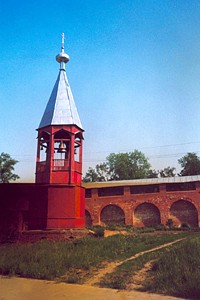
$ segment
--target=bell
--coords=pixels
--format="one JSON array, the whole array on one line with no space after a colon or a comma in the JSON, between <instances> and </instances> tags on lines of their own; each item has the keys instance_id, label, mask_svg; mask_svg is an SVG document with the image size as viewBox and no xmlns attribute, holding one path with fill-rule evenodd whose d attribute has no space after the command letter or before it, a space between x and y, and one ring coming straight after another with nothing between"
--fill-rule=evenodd
<instances>
[{"instance_id":1,"label":"bell","mask_svg":"<svg viewBox=\"0 0 200 300\"><path fill-rule=\"evenodd\" d=\"M43 147L43 145L41 145L40 150L41 150L45 149Z\"/></svg>"},{"instance_id":2,"label":"bell","mask_svg":"<svg viewBox=\"0 0 200 300\"><path fill-rule=\"evenodd\" d=\"M57 151L58 153L62 153L67 152L67 148L66 150L64 143L61 141L59 145L59 147Z\"/></svg>"}]
</instances>

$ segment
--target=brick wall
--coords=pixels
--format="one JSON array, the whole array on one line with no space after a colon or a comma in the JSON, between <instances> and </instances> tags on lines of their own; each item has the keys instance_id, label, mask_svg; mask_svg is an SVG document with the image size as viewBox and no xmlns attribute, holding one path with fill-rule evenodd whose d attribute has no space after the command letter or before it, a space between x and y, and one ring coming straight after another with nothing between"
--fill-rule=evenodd
<instances>
[{"instance_id":1,"label":"brick wall","mask_svg":"<svg viewBox=\"0 0 200 300\"><path fill-rule=\"evenodd\" d=\"M192 182L192 184L173 184L167 185L162 183L154 185L154 187L148 187L142 188L141 186L134 189L132 186L123 186L123 191L119 196L119 191L117 195L112 194L110 186L109 189L109 195L106 194L105 188L102 193L100 188L96 187L92 189L91 184L87 192L87 184L85 185L86 191L85 205L87 213L86 225L88 221L94 225L110 223L118 223L118 219L121 223L124 215L124 223L127 225L131 225L139 227L144 226L149 226L161 224L166 224L169 219L173 220L175 225L180 226L181 224L185 224L189 226L195 227L199 226L200 214L200 182Z\"/></svg>"}]
</instances>

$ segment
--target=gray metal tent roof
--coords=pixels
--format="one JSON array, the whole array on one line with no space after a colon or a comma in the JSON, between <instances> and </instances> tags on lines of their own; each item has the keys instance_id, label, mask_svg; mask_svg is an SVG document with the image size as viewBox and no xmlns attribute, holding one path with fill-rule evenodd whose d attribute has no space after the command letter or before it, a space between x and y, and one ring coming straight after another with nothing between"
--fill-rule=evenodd
<instances>
[{"instance_id":1,"label":"gray metal tent roof","mask_svg":"<svg viewBox=\"0 0 200 300\"><path fill-rule=\"evenodd\" d=\"M51 125L77 125L81 129L83 129L76 107L74 100L67 78L65 68L65 64L69 61L69 57L64 51L64 32L62 35L62 44L61 51L56 57L57 62L60 63L60 71L52 92L43 115L42 119L38 128L42 128Z\"/></svg>"},{"instance_id":2,"label":"gray metal tent roof","mask_svg":"<svg viewBox=\"0 0 200 300\"><path fill-rule=\"evenodd\" d=\"M48 102L41 121L39 127L40 128L51 125L76 125L80 128L83 129L78 113L76 107L72 93L68 82L65 70L60 70L59 74Z\"/></svg>"}]
</instances>

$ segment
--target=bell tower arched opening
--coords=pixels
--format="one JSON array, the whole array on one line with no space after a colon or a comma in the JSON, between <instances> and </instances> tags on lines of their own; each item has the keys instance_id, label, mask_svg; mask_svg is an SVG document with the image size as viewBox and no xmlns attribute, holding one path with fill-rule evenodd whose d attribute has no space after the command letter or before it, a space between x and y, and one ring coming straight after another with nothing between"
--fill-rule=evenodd
<instances>
[{"instance_id":1,"label":"bell tower arched opening","mask_svg":"<svg viewBox=\"0 0 200 300\"><path fill-rule=\"evenodd\" d=\"M59 170L68 170L69 168L70 146L71 138L70 134L66 131L64 130L60 130L54 134L54 150L53 165L53 169L54 171Z\"/></svg>"}]
</instances>

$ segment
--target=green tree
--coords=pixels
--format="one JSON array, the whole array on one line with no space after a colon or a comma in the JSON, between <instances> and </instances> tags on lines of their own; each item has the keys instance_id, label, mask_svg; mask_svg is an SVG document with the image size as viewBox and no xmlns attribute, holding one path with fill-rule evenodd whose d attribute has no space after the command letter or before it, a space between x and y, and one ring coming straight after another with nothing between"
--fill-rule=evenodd
<instances>
[{"instance_id":1,"label":"green tree","mask_svg":"<svg viewBox=\"0 0 200 300\"><path fill-rule=\"evenodd\" d=\"M110 180L125 180L134 179L147 178L151 166L148 161L148 160L143 153L137 150L132 151L134 152L124 153L118 153L120 154L111 153L107 158L107 162L109 169Z\"/></svg>"},{"instance_id":2,"label":"green tree","mask_svg":"<svg viewBox=\"0 0 200 300\"><path fill-rule=\"evenodd\" d=\"M98 164L94 167L96 168L89 167L89 168L84 177L83 176L83 181L86 182L100 182L109 180L108 170L107 165L106 163L101 163L103 164Z\"/></svg>"},{"instance_id":3,"label":"green tree","mask_svg":"<svg viewBox=\"0 0 200 300\"><path fill-rule=\"evenodd\" d=\"M168 167L164 168L165 169L159 171L160 177L166 178L164 177L173 177L177 174L175 173L176 169L173 167Z\"/></svg>"},{"instance_id":4,"label":"green tree","mask_svg":"<svg viewBox=\"0 0 200 300\"><path fill-rule=\"evenodd\" d=\"M98 165L94 168L90 168L83 179L84 182L93 181L97 181L120 180L125 180L134 179L147 178L150 171L151 166L144 154L137 150L132 151L134 152L124 153L117 153L119 154L112 153L106 158L106 162L102 164Z\"/></svg>"},{"instance_id":5,"label":"green tree","mask_svg":"<svg viewBox=\"0 0 200 300\"><path fill-rule=\"evenodd\" d=\"M154 168L154 170L150 169L148 173L148 176L146 177L151 178L158 178L159 172L160 171L156 171Z\"/></svg>"},{"instance_id":6,"label":"green tree","mask_svg":"<svg viewBox=\"0 0 200 300\"><path fill-rule=\"evenodd\" d=\"M196 175L200 175L200 159L197 155L196 153L192 153L190 152L178 160L178 163L181 165L182 169L179 175L181 176Z\"/></svg>"},{"instance_id":7,"label":"green tree","mask_svg":"<svg viewBox=\"0 0 200 300\"><path fill-rule=\"evenodd\" d=\"M11 157L9 154L3 152L0 156L0 183L7 183L11 181L15 181L15 180L20 178L18 175L13 173L15 164L18 162L18 161L12 158Z\"/></svg>"}]
</instances>

